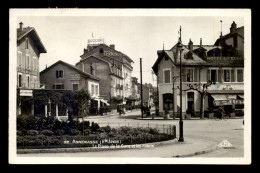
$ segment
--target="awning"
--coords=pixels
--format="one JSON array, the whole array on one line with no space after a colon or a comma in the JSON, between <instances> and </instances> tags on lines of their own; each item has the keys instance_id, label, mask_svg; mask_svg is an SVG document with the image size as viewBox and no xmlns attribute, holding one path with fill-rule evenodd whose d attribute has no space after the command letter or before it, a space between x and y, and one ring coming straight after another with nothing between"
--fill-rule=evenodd
<instances>
[{"instance_id":1,"label":"awning","mask_svg":"<svg viewBox=\"0 0 260 173\"><path fill-rule=\"evenodd\" d=\"M240 95L239 93L238 98L244 99L244 95Z\"/></svg>"},{"instance_id":2,"label":"awning","mask_svg":"<svg viewBox=\"0 0 260 173\"><path fill-rule=\"evenodd\" d=\"M244 100L238 100L236 97L236 95L231 95L215 94L217 95L213 94L210 96L212 96L214 100L213 99L213 104L216 106L232 105L244 104Z\"/></svg>"},{"instance_id":3,"label":"awning","mask_svg":"<svg viewBox=\"0 0 260 173\"><path fill-rule=\"evenodd\" d=\"M108 106L110 106L110 105L106 100L100 99L100 101L104 103Z\"/></svg>"}]
</instances>

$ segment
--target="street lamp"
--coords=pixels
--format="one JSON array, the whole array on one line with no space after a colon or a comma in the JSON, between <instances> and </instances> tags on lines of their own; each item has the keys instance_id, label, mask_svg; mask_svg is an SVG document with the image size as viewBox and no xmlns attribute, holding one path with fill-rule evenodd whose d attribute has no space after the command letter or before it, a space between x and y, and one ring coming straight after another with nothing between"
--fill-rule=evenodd
<instances>
[{"instance_id":1,"label":"street lamp","mask_svg":"<svg viewBox=\"0 0 260 173\"><path fill-rule=\"evenodd\" d=\"M178 42L178 46L177 44L178 49L177 50L181 49L180 50L180 115L179 128L180 134L178 142L184 142L183 133L183 126L182 111L182 72L181 74L182 70L182 67L181 54L184 49L182 48L183 46L181 42Z\"/></svg>"}]
</instances>

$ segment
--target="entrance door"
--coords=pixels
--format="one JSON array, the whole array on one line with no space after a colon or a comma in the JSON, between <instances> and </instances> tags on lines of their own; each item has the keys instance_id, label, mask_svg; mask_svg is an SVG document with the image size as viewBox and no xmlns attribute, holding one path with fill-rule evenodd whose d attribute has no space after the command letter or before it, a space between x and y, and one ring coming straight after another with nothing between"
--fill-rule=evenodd
<instances>
[{"instance_id":1,"label":"entrance door","mask_svg":"<svg viewBox=\"0 0 260 173\"><path fill-rule=\"evenodd\" d=\"M188 99L187 108L189 110L193 110L194 112L194 93L192 92L188 92L187 95L187 101Z\"/></svg>"},{"instance_id":2,"label":"entrance door","mask_svg":"<svg viewBox=\"0 0 260 173\"><path fill-rule=\"evenodd\" d=\"M173 94L169 93L165 94L163 94L163 109L166 110L166 109L169 110L173 110Z\"/></svg>"}]
</instances>

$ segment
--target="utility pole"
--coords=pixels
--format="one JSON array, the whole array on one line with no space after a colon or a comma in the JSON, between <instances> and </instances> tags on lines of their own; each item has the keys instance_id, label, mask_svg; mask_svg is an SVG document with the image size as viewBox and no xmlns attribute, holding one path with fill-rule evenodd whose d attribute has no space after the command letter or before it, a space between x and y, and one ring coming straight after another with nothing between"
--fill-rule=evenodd
<instances>
[{"instance_id":1,"label":"utility pole","mask_svg":"<svg viewBox=\"0 0 260 173\"><path fill-rule=\"evenodd\" d=\"M141 88L141 115L143 119L143 96L142 83L142 58L140 58L140 74Z\"/></svg>"}]
</instances>

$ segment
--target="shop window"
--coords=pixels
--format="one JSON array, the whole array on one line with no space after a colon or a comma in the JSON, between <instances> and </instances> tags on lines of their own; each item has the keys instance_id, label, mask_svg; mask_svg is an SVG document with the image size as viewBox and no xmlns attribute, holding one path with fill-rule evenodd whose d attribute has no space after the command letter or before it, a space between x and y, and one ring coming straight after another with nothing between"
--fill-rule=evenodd
<instances>
[{"instance_id":1,"label":"shop window","mask_svg":"<svg viewBox=\"0 0 260 173\"><path fill-rule=\"evenodd\" d=\"M224 69L224 82L231 82L231 76L230 69L226 69L225 71Z\"/></svg>"},{"instance_id":2,"label":"shop window","mask_svg":"<svg viewBox=\"0 0 260 173\"><path fill-rule=\"evenodd\" d=\"M170 83L170 70L164 70L164 83Z\"/></svg>"},{"instance_id":3,"label":"shop window","mask_svg":"<svg viewBox=\"0 0 260 173\"><path fill-rule=\"evenodd\" d=\"M73 91L78 91L79 85L80 84L73 84Z\"/></svg>"},{"instance_id":4,"label":"shop window","mask_svg":"<svg viewBox=\"0 0 260 173\"><path fill-rule=\"evenodd\" d=\"M173 110L173 94L163 94L163 110Z\"/></svg>"},{"instance_id":5,"label":"shop window","mask_svg":"<svg viewBox=\"0 0 260 173\"><path fill-rule=\"evenodd\" d=\"M237 69L237 82L243 82L243 69L239 69L238 71Z\"/></svg>"},{"instance_id":6,"label":"shop window","mask_svg":"<svg viewBox=\"0 0 260 173\"><path fill-rule=\"evenodd\" d=\"M194 70L192 69L186 69L186 72L187 82L193 82L193 78Z\"/></svg>"},{"instance_id":7,"label":"shop window","mask_svg":"<svg viewBox=\"0 0 260 173\"><path fill-rule=\"evenodd\" d=\"M63 75L63 70L56 70L56 78L63 78L64 74Z\"/></svg>"}]
</instances>

